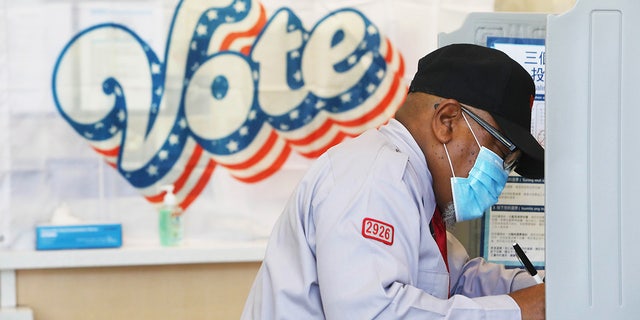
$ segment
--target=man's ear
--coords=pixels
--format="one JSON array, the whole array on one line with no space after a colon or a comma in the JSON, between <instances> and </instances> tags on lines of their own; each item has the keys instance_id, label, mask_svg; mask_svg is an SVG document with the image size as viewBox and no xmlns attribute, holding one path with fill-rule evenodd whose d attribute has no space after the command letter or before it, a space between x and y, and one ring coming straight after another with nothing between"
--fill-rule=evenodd
<instances>
[{"instance_id":1,"label":"man's ear","mask_svg":"<svg viewBox=\"0 0 640 320\"><path fill-rule=\"evenodd\" d=\"M460 115L461 109L460 103L454 99L444 99L434 106L435 110L432 119L432 129L437 140L444 144L448 143L453 137L453 130L455 122Z\"/></svg>"}]
</instances>

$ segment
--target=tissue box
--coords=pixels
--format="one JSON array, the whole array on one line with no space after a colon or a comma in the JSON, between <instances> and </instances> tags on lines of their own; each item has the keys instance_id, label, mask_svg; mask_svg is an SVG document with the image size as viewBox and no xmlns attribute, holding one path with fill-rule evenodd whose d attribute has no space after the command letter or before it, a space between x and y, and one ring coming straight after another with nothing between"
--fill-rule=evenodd
<instances>
[{"instance_id":1,"label":"tissue box","mask_svg":"<svg viewBox=\"0 0 640 320\"><path fill-rule=\"evenodd\" d=\"M122 228L121 224L85 224L80 225L45 225L36 227L36 250L75 249L104 248L114 248L121 247L122 243Z\"/></svg>"}]
</instances>

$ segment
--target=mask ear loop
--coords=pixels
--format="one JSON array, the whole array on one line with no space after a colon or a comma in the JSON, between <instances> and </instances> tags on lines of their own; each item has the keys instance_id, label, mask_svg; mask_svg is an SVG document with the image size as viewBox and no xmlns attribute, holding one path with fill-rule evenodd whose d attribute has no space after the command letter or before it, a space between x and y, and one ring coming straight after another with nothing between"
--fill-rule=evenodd
<instances>
[{"instance_id":1,"label":"mask ear loop","mask_svg":"<svg viewBox=\"0 0 640 320\"><path fill-rule=\"evenodd\" d=\"M476 142L479 147L480 149L481 147L481 146L476 136L469 123L467 118L466 117L464 113L462 113L463 118L468 126Z\"/></svg>"},{"instance_id":2,"label":"mask ear loop","mask_svg":"<svg viewBox=\"0 0 640 320\"><path fill-rule=\"evenodd\" d=\"M462 113L463 119L464 119L474 138L474 139L479 147L480 149L481 147L481 146L474 132L471 127L469 122L464 113ZM445 151L452 173L453 177L456 177L448 151L446 144L443 144ZM437 107L437 103L436 105L433 107Z\"/></svg>"},{"instance_id":3,"label":"mask ear loop","mask_svg":"<svg viewBox=\"0 0 640 320\"><path fill-rule=\"evenodd\" d=\"M452 172L452 176L455 177L456 177L452 164L449 154L447 149L446 144L443 144L445 151L450 167L450 168Z\"/></svg>"}]
</instances>

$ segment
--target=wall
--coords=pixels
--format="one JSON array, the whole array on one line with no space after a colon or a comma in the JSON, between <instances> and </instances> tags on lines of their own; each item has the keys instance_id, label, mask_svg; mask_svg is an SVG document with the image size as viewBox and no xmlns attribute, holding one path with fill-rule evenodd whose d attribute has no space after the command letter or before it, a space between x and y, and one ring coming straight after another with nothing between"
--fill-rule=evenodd
<instances>
[{"instance_id":1,"label":"wall","mask_svg":"<svg viewBox=\"0 0 640 320\"><path fill-rule=\"evenodd\" d=\"M35 270L23 270L17 272L17 298L20 305L27 306L33 310L35 319L58 320L169 319L239 319L244 302L260 263L223 263L218 264L169 265L146 267L87 268Z\"/></svg>"},{"instance_id":2,"label":"wall","mask_svg":"<svg viewBox=\"0 0 640 320\"><path fill-rule=\"evenodd\" d=\"M558 13L567 11L573 7L577 0L547 0L543 1L539 0L496 0L494 5L495 11L532 12L541 12Z\"/></svg>"}]
</instances>

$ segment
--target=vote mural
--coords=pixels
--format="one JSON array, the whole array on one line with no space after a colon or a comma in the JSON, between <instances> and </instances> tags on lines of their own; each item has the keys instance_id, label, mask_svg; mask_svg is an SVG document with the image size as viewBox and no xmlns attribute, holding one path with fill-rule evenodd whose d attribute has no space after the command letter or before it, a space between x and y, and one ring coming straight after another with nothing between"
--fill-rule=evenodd
<instances>
[{"instance_id":1,"label":"vote mural","mask_svg":"<svg viewBox=\"0 0 640 320\"><path fill-rule=\"evenodd\" d=\"M135 32L124 25L114 24L97 25L82 31L71 40L60 55L53 73L52 88L56 106L69 125L134 187L152 203L162 201L161 186L173 184L182 207L186 208L198 195L214 170L229 170L236 179L249 183L265 179L278 170L292 150L308 157L315 157L343 139L384 123L402 103L406 88L402 81L404 71L402 57L394 47L365 16L356 10L345 9L332 12L307 31L293 11L283 8L267 19L264 8L258 1L236 0L224 6L224 1L182 1L177 5L164 55L157 54ZM136 60L135 70L119 70L117 58L101 60L92 59L92 49L97 42L114 57L124 53Z\"/></svg>"}]
</instances>

